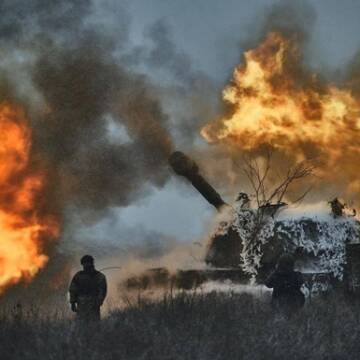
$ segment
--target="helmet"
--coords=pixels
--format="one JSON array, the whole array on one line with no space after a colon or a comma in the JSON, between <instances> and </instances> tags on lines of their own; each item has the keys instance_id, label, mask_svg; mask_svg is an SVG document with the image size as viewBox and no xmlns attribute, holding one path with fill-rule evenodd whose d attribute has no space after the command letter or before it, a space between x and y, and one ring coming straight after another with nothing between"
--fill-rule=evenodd
<instances>
[{"instance_id":1,"label":"helmet","mask_svg":"<svg viewBox=\"0 0 360 360\"><path fill-rule=\"evenodd\" d=\"M82 265L87 264L93 264L94 262L94 258L90 255L85 255L81 258L80 262Z\"/></svg>"}]
</instances>

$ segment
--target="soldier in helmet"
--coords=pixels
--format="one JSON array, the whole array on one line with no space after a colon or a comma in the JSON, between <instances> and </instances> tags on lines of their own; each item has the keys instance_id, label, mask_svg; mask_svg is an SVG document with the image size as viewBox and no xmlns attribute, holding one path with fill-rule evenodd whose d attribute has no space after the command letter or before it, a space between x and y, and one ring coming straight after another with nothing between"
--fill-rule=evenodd
<instances>
[{"instance_id":1,"label":"soldier in helmet","mask_svg":"<svg viewBox=\"0 0 360 360\"><path fill-rule=\"evenodd\" d=\"M83 266L83 270L76 273L71 282L69 290L70 296L70 302L72 311L76 313L79 320L87 322L96 321L100 321L100 308L102 305L106 296L107 290L107 284L105 276L100 272L95 269L94 262L94 258L90 255L86 255L81 258L81 265Z\"/></svg>"},{"instance_id":2,"label":"soldier in helmet","mask_svg":"<svg viewBox=\"0 0 360 360\"><path fill-rule=\"evenodd\" d=\"M294 271L295 260L290 254L284 254L279 259L276 270L269 276L265 283L268 288L273 288L272 299L272 304L276 310L282 311L285 315L290 315L303 307L305 300L304 294L302 293L300 289L303 283L304 283L302 273Z\"/></svg>"}]
</instances>

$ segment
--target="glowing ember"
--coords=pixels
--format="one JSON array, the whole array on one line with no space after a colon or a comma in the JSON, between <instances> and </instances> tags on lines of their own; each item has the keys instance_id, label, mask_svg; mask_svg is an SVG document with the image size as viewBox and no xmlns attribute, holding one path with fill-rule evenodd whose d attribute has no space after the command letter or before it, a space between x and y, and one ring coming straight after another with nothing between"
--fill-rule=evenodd
<instances>
[{"instance_id":1,"label":"glowing ember","mask_svg":"<svg viewBox=\"0 0 360 360\"><path fill-rule=\"evenodd\" d=\"M8 286L22 281L31 279L46 263L48 258L44 253L44 241L57 236L59 231L58 223L52 215L43 215L38 206L39 201L45 186L45 174L37 170L32 170L30 165L31 133L23 113L20 109L8 103L1 103L0 108L0 294Z\"/></svg>"},{"instance_id":2,"label":"glowing ember","mask_svg":"<svg viewBox=\"0 0 360 360\"><path fill-rule=\"evenodd\" d=\"M278 33L273 32L268 34L263 43L255 49L245 52L245 62L235 69L232 81L223 91L223 98L228 107L226 115L202 128L202 136L208 141L214 143L223 143L240 152L257 151L269 145L285 157L297 161L312 158L316 158L321 161L320 175L331 179L332 184L338 185L346 183L347 187L341 195L345 196L360 191L359 169L358 165L360 152L360 100L353 95L349 89L342 89L319 80L317 76L304 69L299 58L299 53L296 41L289 39Z\"/></svg>"}]
</instances>

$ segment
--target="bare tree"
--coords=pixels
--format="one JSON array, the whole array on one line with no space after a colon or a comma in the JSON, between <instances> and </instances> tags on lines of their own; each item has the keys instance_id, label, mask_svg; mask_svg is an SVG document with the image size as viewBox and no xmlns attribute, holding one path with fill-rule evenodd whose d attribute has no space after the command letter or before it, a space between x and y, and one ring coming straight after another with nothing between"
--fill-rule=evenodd
<instances>
[{"instance_id":1,"label":"bare tree","mask_svg":"<svg viewBox=\"0 0 360 360\"><path fill-rule=\"evenodd\" d=\"M272 204L277 205L282 204L285 196L288 192L291 185L304 179L314 175L315 165L313 161L302 161L289 168L281 181L276 185L271 185L268 178L273 164L271 162L273 153L269 150L264 158L265 163L261 167L258 160L250 156L244 157L243 161L245 165L242 168L248 179L254 192L257 206L261 207ZM302 201L311 189L310 185L306 190L302 192L294 202L295 203Z\"/></svg>"},{"instance_id":2,"label":"bare tree","mask_svg":"<svg viewBox=\"0 0 360 360\"><path fill-rule=\"evenodd\" d=\"M284 176L279 176L280 181L276 184L270 180L270 175L277 173L272 163L273 153L269 150L261 160L248 156L243 158L243 165L241 168L248 178L252 188L257 207L256 209L246 210L238 216L244 216L248 215L246 228L248 231L247 237L243 238L243 250L242 255L243 261L247 268L255 272L258 265L256 259L261 258L262 248L262 233L266 226L271 226L271 220L280 207L285 205L284 200L285 196L289 194L290 187L295 183L303 180L313 175L315 164L309 161L300 162L289 168L286 172ZM299 203L309 192L311 188L310 186L300 194L294 203Z\"/></svg>"}]
</instances>

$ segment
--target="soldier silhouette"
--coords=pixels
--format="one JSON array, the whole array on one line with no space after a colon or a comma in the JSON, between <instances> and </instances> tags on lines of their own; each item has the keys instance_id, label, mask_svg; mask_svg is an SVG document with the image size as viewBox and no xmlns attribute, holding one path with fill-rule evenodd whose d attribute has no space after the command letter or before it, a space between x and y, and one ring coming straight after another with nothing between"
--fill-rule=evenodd
<instances>
[{"instance_id":1,"label":"soldier silhouette","mask_svg":"<svg viewBox=\"0 0 360 360\"><path fill-rule=\"evenodd\" d=\"M290 254L284 254L279 259L276 270L269 276L265 282L265 285L269 288L273 288L272 299L272 306L277 310L289 316L303 307L305 300L304 294L299 290L304 282L302 274L299 272L294 271L295 260Z\"/></svg>"},{"instance_id":2,"label":"soldier silhouette","mask_svg":"<svg viewBox=\"0 0 360 360\"><path fill-rule=\"evenodd\" d=\"M107 293L107 286L106 277L100 272L95 269L94 262L94 258L90 255L86 255L81 258L81 265L83 266L83 270L76 273L73 278L69 287L71 310L77 314L77 319L81 321L87 322L100 321L100 308L103 303Z\"/></svg>"},{"instance_id":3,"label":"soldier silhouette","mask_svg":"<svg viewBox=\"0 0 360 360\"><path fill-rule=\"evenodd\" d=\"M334 200L329 201L329 203L331 207L332 213L334 218L337 218L343 216L344 212L345 207L346 209L346 204L344 204L337 198L332 199Z\"/></svg>"}]
</instances>

